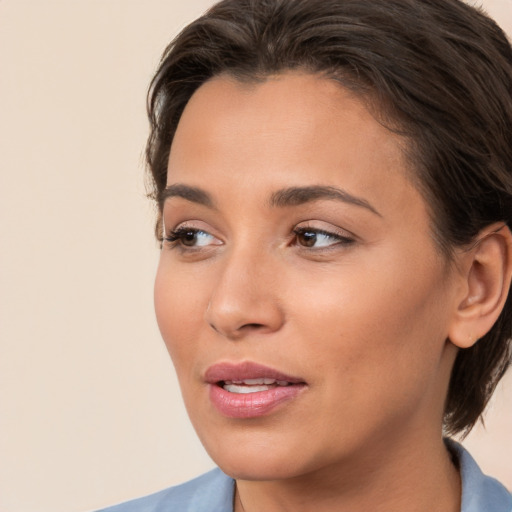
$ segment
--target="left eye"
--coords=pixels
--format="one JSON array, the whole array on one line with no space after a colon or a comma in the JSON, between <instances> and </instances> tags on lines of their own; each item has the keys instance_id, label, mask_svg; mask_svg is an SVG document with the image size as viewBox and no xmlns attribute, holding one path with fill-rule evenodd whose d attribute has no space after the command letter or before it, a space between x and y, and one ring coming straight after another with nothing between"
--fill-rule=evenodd
<instances>
[{"instance_id":1,"label":"left eye","mask_svg":"<svg viewBox=\"0 0 512 512\"><path fill-rule=\"evenodd\" d=\"M294 230L297 244L303 247L312 248L324 248L339 244L344 244L344 245L352 243L354 240L350 238L342 236L336 234L321 230L309 228L302 228Z\"/></svg>"},{"instance_id":2,"label":"left eye","mask_svg":"<svg viewBox=\"0 0 512 512\"><path fill-rule=\"evenodd\" d=\"M172 232L166 237L165 241L172 243L176 242L185 247L203 247L215 244L215 237L205 231L193 228L189 228L183 227Z\"/></svg>"}]
</instances>

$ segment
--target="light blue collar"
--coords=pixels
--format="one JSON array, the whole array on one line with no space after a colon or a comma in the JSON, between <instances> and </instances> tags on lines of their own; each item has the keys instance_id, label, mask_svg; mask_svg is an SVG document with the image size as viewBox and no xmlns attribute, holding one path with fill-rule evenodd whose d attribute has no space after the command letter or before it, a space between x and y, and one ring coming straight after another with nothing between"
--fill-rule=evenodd
<instances>
[{"instance_id":1,"label":"light blue collar","mask_svg":"<svg viewBox=\"0 0 512 512\"><path fill-rule=\"evenodd\" d=\"M233 512L234 481L217 468L195 479L178 486L167 489L154 494L106 509L99 512L167 512L171 511L188 512ZM483 474L473 458L461 445L451 440L445 440L448 447L458 460L462 483L462 499L461 512L512 512L512 495L496 480Z\"/></svg>"}]
</instances>

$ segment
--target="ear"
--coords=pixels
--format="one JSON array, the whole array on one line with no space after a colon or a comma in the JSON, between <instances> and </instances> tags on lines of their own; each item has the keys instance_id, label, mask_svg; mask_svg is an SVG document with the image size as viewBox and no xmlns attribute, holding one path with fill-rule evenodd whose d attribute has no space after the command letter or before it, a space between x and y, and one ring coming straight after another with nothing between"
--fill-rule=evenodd
<instances>
[{"instance_id":1,"label":"ear","mask_svg":"<svg viewBox=\"0 0 512 512\"><path fill-rule=\"evenodd\" d=\"M469 348L488 332L497 320L504 306L510 287L512 272L512 236L508 227L502 223L489 225L479 233L474 244L456 255L457 264L461 271L464 282L461 294L457 299L458 306L448 334L449 340L459 348Z\"/></svg>"}]
</instances>

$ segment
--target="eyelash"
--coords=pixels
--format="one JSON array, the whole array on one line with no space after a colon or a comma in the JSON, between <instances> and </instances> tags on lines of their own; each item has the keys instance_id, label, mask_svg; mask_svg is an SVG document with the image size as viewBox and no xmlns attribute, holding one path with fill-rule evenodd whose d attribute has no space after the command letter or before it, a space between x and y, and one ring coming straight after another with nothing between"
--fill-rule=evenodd
<instances>
[{"instance_id":1,"label":"eyelash","mask_svg":"<svg viewBox=\"0 0 512 512\"><path fill-rule=\"evenodd\" d=\"M345 236L335 233L317 228L309 227L302 227L294 230L295 238L296 245L301 245L302 248L308 248L308 245L297 244L297 238L309 234L313 235L312 239L315 241L318 236L324 236L333 240L335 240L335 242L323 248L316 248L312 247L312 250L327 250L335 246L347 246L353 244L355 241L355 239L349 236Z\"/></svg>"},{"instance_id":2,"label":"eyelash","mask_svg":"<svg viewBox=\"0 0 512 512\"><path fill-rule=\"evenodd\" d=\"M209 233L201 229L184 226L170 232L163 240L173 246L180 244L184 250L190 250L196 248L197 250L197 246L191 245L186 245L184 242L187 236L191 235L194 237L201 233L211 236Z\"/></svg>"},{"instance_id":3,"label":"eyelash","mask_svg":"<svg viewBox=\"0 0 512 512\"><path fill-rule=\"evenodd\" d=\"M309 227L301 227L293 230L294 238L293 244L307 250L307 249L319 251L332 249L333 246L348 246L354 243L355 239L349 236L345 236L335 233L317 228ZM204 234L213 238L211 234L206 231L192 227L183 226L170 232L164 239L172 248L178 247L183 251L199 250L206 246L194 245L188 245L184 243L187 237L192 238L189 242L194 242L198 234ZM315 248L313 244L317 242L318 236L323 236L335 241L324 247L319 247ZM298 238L302 237L310 235L310 241L313 241L312 245L303 244L298 243ZM211 244L214 245L221 245L219 244Z\"/></svg>"}]
</instances>

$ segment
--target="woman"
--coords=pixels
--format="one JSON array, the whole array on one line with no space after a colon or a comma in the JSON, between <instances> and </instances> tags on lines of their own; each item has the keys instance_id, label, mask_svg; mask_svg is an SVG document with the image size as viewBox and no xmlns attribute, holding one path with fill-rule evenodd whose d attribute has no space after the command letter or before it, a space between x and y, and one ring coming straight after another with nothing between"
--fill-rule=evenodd
<instances>
[{"instance_id":1,"label":"woman","mask_svg":"<svg viewBox=\"0 0 512 512\"><path fill-rule=\"evenodd\" d=\"M474 426L510 361L512 244L512 50L502 31L481 12L456 0L224 0L185 29L165 52L149 94L151 133L146 151L159 210L156 232L163 245L154 294L158 323L177 372L188 413L205 448L220 468L184 485L109 509L113 512L178 510L227 512L318 511L415 511L510 512L512 497L497 481L484 476L464 449L444 436L467 432Z\"/></svg>"}]
</instances>

